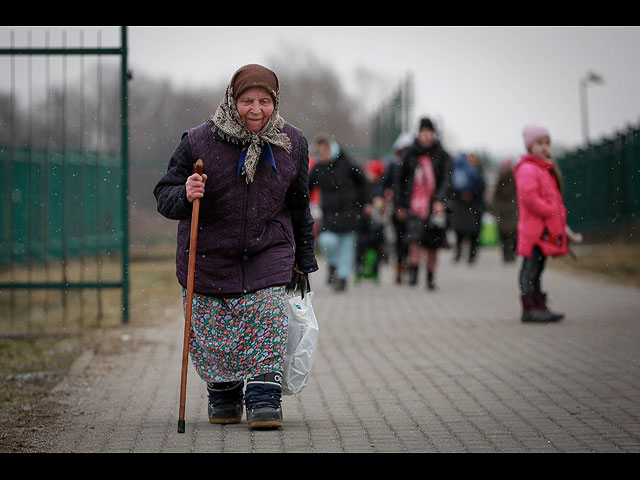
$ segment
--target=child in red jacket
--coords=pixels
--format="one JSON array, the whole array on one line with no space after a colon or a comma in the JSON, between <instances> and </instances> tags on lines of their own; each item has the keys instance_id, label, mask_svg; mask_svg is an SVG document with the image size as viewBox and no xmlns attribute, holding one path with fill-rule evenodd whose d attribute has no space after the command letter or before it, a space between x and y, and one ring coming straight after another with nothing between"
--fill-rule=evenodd
<instances>
[{"instance_id":1,"label":"child in red jacket","mask_svg":"<svg viewBox=\"0 0 640 480\"><path fill-rule=\"evenodd\" d=\"M569 252L567 244L566 221L567 211L563 202L559 172L554 167L554 163L550 153L550 134L546 128L536 125L527 125L523 131L523 138L528 153L522 157L514 171L519 213L517 235L517 253L524 257L519 276L523 311L522 322L547 322L561 320L565 314L551 312L546 305L546 294L541 291L541 278L547 257L564 255Z\"/></svg>"}]
</instances>

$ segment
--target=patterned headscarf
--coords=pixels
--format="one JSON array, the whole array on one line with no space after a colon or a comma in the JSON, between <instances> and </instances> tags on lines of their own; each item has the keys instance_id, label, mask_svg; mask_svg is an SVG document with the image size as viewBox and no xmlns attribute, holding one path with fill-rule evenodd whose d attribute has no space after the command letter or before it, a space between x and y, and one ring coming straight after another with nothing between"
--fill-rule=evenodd
<instances>
[{"instance_id":1,"label":"patterned headscarf","mask_svg":"<svg viewBox=\"0 0 640 480\"><path fill-rule=\"evenodd\" d=\"M273 72L259 65L246 65L238 70L234 75L216 112L210 117L209 121L225 140L242 145L247 145L241 155L239 168L241 173L245 175L247 183L252 182L264 144L265 148L265 153L275 170L275 165L269 144L284 148L287 152L291 152L291 143L289 137L281 131L286 122L279 114L279 88L277 78ZM236 97L244 90L253 86L259 86L267 89L274 99L274 110L271 116L261 130L254 132L249 131L239 114L236 105Z\"/></svg>"}]
</instances>

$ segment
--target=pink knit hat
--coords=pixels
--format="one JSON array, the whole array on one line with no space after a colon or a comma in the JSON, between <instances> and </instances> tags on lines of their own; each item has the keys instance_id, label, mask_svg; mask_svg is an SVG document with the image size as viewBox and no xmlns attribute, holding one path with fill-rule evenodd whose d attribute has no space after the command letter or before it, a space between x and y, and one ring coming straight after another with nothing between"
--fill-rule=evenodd
<instances>
[{"instance_id":1,"label":"pink knit hat","mask_svg":"<svg viewBox=\"0 0 640 480\"><path fill-rule=\"evenodd\" d=\"M539 125L534 124L530 124L525 126L523 130L523 137L526 149L528 149L533 142L537 139L541 137L546 136L550 137L550 133L546 128Z\"/></svg>"}]
</instances>

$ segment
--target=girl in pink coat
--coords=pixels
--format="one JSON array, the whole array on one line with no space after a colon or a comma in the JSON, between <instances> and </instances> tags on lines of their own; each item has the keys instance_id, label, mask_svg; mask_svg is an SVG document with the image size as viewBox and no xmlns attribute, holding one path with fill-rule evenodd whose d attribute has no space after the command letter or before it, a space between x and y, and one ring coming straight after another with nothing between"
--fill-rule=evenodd
<instances>
[{"instance_id":1,"label":"girl in pink coat","mask_svg":"<svg viewBox=\"0 0 640 480\"><path fill-rule=\"evenodd\" d=\"M541 278L547 257L564 255L568 253L566 226L567 211L563 202L560 178L550 154L550 135L547 129L538 125L527 125L523 131L523 138L528 153L522 157L514 171L519 214L517 232L517 253L524 257L519 276L523 311L522 322L546 322L560 320L565 315L550 311L546 305L546 294L541 291Z\"/></svg>"}]
</instances>

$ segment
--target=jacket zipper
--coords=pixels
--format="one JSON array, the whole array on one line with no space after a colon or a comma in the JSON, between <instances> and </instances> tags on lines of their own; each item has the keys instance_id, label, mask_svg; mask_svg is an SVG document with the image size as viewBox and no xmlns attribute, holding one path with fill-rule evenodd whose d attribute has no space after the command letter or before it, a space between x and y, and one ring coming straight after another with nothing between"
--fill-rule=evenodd
<instances>
[{"instance_id":1,"label":"jacket zipper","mask_svg":"<svg viewBox=\"0 0 640 480\"><path fill-rule=\"evenodd\" d=\"M243 293L247 293L246 276L246 267L245 263L247 247L247 241L248 213L248 209L250 193L250 189L251 183L247 183L245 190L245 195L243 207L243 219L242 228L241 243L240 260L242 279L242 285Z\"/></svg>"}]
</instances>

